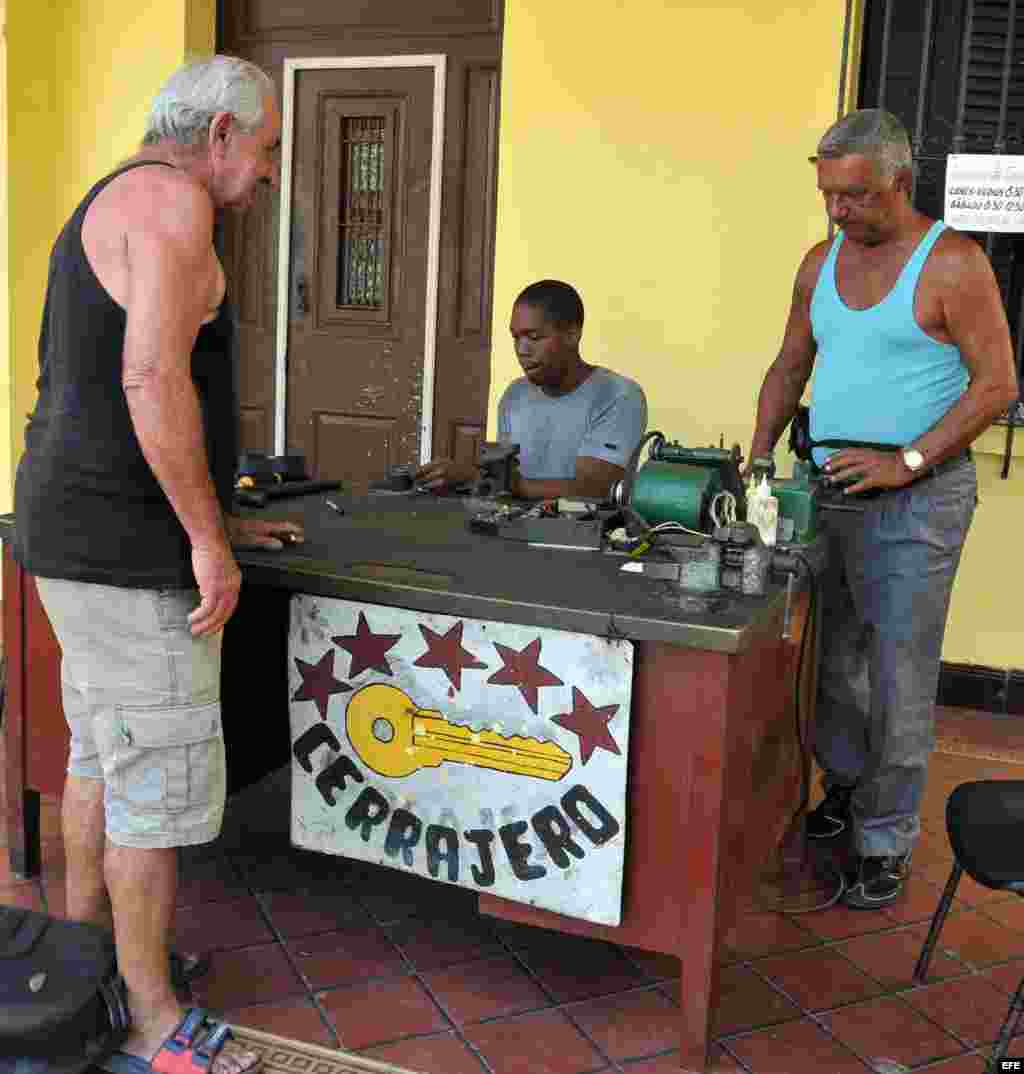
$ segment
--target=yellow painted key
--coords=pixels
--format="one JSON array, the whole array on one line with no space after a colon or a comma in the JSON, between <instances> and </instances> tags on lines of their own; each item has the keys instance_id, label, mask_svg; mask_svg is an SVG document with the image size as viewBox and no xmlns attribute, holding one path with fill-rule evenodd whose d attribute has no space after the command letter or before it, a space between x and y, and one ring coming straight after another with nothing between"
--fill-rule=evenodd
<instances>
[{"instance_id":1,"label":"yellow painted key","mask_svg":"<svg viewBox=\"0 0 1024 1074\"><path fill-rule=\"evenodd\" d=\"M363 687L351 696L346 713L346 730L351 743L365 764L380 775L400 778L426 767L438 767L445 762L461 763L508 773L548 780L560 780L572 766L572 757L557 744L519 736L506 737L492 731L478 731L448 722L439 711L418 708L409 696L397 687L379 683Z\"/></svg>"}]
</instances>

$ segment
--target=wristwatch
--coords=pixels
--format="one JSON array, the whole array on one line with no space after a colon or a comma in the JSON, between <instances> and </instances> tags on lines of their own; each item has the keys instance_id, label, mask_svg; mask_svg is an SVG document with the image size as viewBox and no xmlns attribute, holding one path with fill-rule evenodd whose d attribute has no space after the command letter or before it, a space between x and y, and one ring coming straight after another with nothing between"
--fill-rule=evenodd
<instances>
[{"instance_id":1,"label":"wristwatch","mask_svg":"<svg viewBox=\"0 0 1024 1074\"><path fill-rule=\"evenodd\" d=\"M907 469L914 473L918 472L924 465L924 458L919 450L912 448L907 448L902 450L902 458Z\"/></svg>"}]
</instances>

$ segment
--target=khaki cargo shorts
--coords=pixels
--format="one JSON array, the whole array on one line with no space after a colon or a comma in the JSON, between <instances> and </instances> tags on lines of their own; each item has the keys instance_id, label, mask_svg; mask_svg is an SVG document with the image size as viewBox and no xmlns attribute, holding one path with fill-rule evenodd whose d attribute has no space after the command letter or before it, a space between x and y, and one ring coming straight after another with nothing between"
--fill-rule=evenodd
<instances>
[{"instance_id":1,"label":"khaki cargo shorts","mask_svg":"<svg viewBox=\"0 0 1024 1074\"><path fill-rule=\"evenodd\" d=\"M199 603L198 591L137 589L37 577L39 595L62 650L62 699L71 737L68 771L73 776L103 780L107 838L115 845L154 849L206 843L220 832L226 793L226 768L220 709L221 633L197 639L189 631L187 616Z\"/></svg>"}]
</instances>

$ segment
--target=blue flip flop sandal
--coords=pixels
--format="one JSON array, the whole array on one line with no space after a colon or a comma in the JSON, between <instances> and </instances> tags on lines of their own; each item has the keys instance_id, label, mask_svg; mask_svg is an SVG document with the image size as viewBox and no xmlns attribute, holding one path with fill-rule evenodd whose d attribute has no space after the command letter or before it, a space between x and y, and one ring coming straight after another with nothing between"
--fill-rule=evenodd
<instances>
[{"instance_id":1,"label":"blue flip flop sandal","mask_svg":"<svg viewBox=\"0 0 1024 1074\"><path fill-rule=\"evenodd\" d=\"M226 1023L210 1019L204 1009L196 1007L190 1009L174 1031L165 1041L150 1061L122 1052L114 1052L97 1065L109 1074L208 1074L216 1057L233 1035L230 1027ZM254 1065L246 1069L245 1074L256 1071L262 1062L258 1059Z\"/></svg>"}]
</instances>

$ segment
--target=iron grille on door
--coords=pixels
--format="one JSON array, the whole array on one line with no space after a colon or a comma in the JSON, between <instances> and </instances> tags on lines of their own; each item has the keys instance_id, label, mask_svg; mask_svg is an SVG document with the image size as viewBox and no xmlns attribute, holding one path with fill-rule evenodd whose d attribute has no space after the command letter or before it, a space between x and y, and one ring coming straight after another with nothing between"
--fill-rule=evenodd
<instances>
[{"instance_id":1,"label":"iron grille on door","mask_svg":"<svg viewBox=\"0 0 1024 1074\"><path fill-rule=\"evenodd\" d=\"M343 141L340 222L337 305L378 309L383 306L387 247L385 211L386 198L384 160L385 117L380 116L345 117L343 125Z\"/></svg>"},{"instance_id":2,"label":"iron grille on door","mask_svg":"<svg viewBox=\"0 0 1024 1074\"><path fill-rule=\"evenodd\" d=\"M1024 154L1024 0L873 0L866 0L859 107L883 107L899 116L911 133L915 164L914 204L920 211L940 219L944 208L946 160L949 153ZM974 236L984 245L995 270L1013 334L1018 376L1024 375L1024 236L987 234ZM1018 401L1004 420L1008 427L1002 476L1008 475L1015 425L1024 425L1024 406Z\"/></svg>"}]
</instances>

